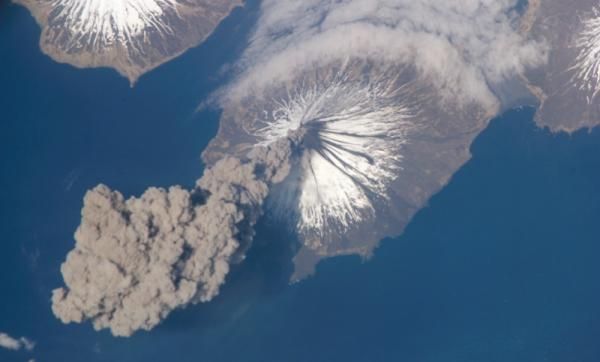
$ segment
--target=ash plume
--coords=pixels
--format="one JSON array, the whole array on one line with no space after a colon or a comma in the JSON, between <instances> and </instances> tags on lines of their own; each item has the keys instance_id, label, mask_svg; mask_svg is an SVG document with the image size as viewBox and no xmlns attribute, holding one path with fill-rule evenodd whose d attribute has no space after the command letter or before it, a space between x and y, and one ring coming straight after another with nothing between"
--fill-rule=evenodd
<instances>
[{"instance_id":1,"label":"ash plume","mask_svg":"<svg viewBox=\"0 0 600 362\"><path fill-rule=\"evenodd\" d=\"M116 336L129 336L139 330L150 330L161 322L172 310L196 303L209 301L217 295L233 263L241 261L253 238L253 227L262 212L262 206L271 185L281 181L289 171L289 161L295 140L287 138L268 146L255 148L244 158L225 157L206 171L194 190L189 191L177 186L168 189L150 188L139 198L133 197L127 200L118 192L100 184L85 195L81 224L75 234L76 244L61 267L66 287L53 290L52 308L55 315L65 323L91 321L96 330L107 328Z\"/></svg>"}]
</instances>

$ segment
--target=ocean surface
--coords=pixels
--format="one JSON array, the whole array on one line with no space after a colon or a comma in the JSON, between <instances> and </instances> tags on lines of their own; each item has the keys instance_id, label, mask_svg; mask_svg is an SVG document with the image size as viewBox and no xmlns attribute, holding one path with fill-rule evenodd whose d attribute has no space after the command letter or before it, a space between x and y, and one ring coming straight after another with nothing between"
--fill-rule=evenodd
<instances>
[{"instance_id":1,"label":"ocean surface","mask_svg":"<svg viewBox=\"0 0 600 362\"><path fill-rule=\"evenodd\" d=\"M94 332L90 324L62 325L50 310L50 290L63 285L59 266L72 246L85 191L102 182L129 195L138 195L149 186L192 185L202 172L200 153L218 129L218 110L195 111L198 104L225 81L220 70L238 56L257 6L255 2L226 21L208 42L143 77L134 89L113 71L105 69L81 70L53 62L38 49L39 29L26 10L5 2L0 3L0 278L0 332L29 337L38 343L32 352L0 350L0 361L69 362L73 361L332 362L408 361L412 362L600 362L600 164L600 130L578 132L572 135L553 134L535 127L532 108L511 110L494 121L472 146L473 157L414 219L402 237L384 240L370 261L349 257L328 260L319 266L316 276L291 286L286 282L290 272L289 240L262 227L246 262L234 270L220 296L212 302L176 312L156 330L126 339L113 338L107 331Z\"/></svg>"}]
</instances>

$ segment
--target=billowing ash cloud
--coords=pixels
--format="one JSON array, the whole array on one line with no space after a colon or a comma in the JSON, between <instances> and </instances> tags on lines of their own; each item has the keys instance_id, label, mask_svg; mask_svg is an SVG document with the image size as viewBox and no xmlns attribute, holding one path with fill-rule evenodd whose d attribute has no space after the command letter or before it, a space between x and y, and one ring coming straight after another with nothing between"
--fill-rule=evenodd
<instances>
[{"instance_id":1,"label":"billowing ash cloud","mask_svg":"<svg viewBox=\"0 0 600 362\"><path fill-rule=\"evenodd\" d=\"M25 337L15 338L5 333L0 332L0 347L3 348L16 351L23 349L30 351L35 347L35 344L36 343Z\"/></svg>"},{"instance_id":2,"label":"billowing ash cloud","mask_svg":"<svg viewBox=\"0 0 600 362\"><path fill-rule=\"evenodd\" d=\"M121 194L101 184L85 195L81 224L75 234L76 244L61 268L66 287L53 290L52 308L56 316L65 323L91 320L95 329L109 328L115 336L128 336L140 329L149 330L158 324L174 309L195 303L208 301L216 296L230 269L230 264L241 261L253 235L252 228L261 214L261 207L271 184L281 181L289 171L289 160L293 145L292 140L285 138L266 147L255 148L244 160L231 157L224 158L205 172L194 190L188 191L176 186L168 189L150 188L141 197L125 200Z\"/></svg>"},{"instance_id":3,"label":"billowing ash cloud","mask_svg":"<svg viewBox=\"0 0 600 362\"><path fill-rule=\"evenodd\" d=\"M339 1L323 0L296 1L292 0L264 0L262 7L262 14L245 57L245 67L250 68L242 77L237 94L245 94L248 87L254 87L280 78L291 77L314 62L328 63L333 59L358 56L367 56L381 60L403 61L416 65L423 75L435 82L442 95L452 96L452 102L463 101L467 103L474 100L490 107L497 102L488 86L515 77L528 67L540 64L545 60L545 46L541 43L526 40L518 32L517 0L343 0Z\"/></svg>"}]
</instances>

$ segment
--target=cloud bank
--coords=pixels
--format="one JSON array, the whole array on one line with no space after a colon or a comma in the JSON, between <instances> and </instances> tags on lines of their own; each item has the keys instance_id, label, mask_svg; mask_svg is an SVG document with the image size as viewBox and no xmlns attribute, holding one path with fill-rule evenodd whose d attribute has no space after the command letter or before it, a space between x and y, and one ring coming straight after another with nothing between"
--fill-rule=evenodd
<instances>
[{"instance_id":1,"label":"cloud bank","mask_svg":"<svg viewBox=\"0 0 600 362\"><path fill-rule=\"evenodd\" d=\"M262 13L242 62L244 71L228 96L242 97L249 89L269 84L274 81L293 78L295 73L317 62L326 63L336 59L360 56L383 60L387 59L414 64L424 76L435 83L443 96L465 103L476 101L489 107L497 102L489 86L515 77L527 68L543 63L547 57L545 44L525 40L518 32L517 0L336 0L265 0L262 5Z\"/></svg>"},{"instance_id":2,"label":"cloud bank","mask_svg":"<svg viewBox=\"0 0 600 362\"><path fill-rule=\"evenodd\" d=\"M16 351L24 349L31 352L35 346L36 343L25 337L16 338L12 337L6 333L0 332L0 347L3 348Z\"/></svg>"},{"instance_id":3,"label":"cloud bank","mask_svg":"<svg viewBox=\"0 0 600 362\"><path fill-rule=\"evenodd\" d=\"M216 296L230 269L230 265L242 260L253 236L253 227L262 212L261 206L268 193L270 185L283 179L289 171L289 160L293 144L292 139L284 139L274 144L252 150L244 160L227 156L205 172L194 190L189 191L177 186L168 189L150 188L139 198L133 197L127 200L118 192L100 184L85 195L81 224L75 234L76 244L61 267L66 287L53 290L52 307L54 314L65 323L91 320L95 329L109 328L115 336L129 336L140 329L149 330L156 326L175 308L211 300Z\"/></svg>"}]
</instances>

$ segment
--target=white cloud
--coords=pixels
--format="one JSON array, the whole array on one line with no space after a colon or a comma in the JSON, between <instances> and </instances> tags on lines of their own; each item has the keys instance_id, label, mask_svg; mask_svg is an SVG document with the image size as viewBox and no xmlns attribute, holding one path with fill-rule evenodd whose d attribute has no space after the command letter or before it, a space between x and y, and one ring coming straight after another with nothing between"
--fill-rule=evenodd
<instances>
[{"instance_id":1,"label":"white cloud","mask_svg":"<svg viewBox=\"0 0 600 362\"><path fill-rule=\"evenodd\" d=\"M435 83L443 96L466 102L477 101L487 106L497 102L488 85L513 78L529 67L544 63L546 56L545 45L524 39L518 32L518 15L515 10L516 0L306 0L265 0L262 6L262 13L241 65L245 71L229 96L248 94L248 86L259 87L280 79L291 79L299 71L314 63L322 63L337 59L351 57L372 57L381 60L391 59L414 64L423 76Z\"/></svg>"},{"instance_id":2,"label":"white cloud","mask_svg":"<svg viewBox=\"0 0 600 362\"><path fill-rule=\"evenodd\" d=\"M15 338L5 333L0 332L0 347L11 350L17 351L23 349L30 351L35 347L35 344L36 343L25 337Z\"/></svg>"}]
</instances>

